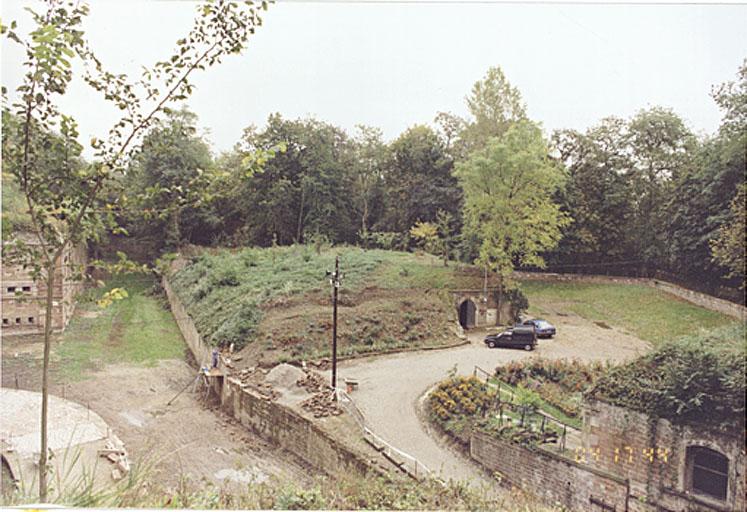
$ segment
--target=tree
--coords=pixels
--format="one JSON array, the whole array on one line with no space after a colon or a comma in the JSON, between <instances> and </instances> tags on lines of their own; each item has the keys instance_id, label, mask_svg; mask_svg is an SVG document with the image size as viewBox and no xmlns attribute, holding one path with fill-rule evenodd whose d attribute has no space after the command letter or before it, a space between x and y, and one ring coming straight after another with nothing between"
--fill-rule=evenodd
<instances>
[{"instance_id":1,"label":"tree","mask_svg":"<svg viewBox=\"0 0 747 512\"><path fill-rule=\"evenodd\" d=\"M438 242L439 238L438 229L435 224L427 222L417 222L410 230L410 234L427 252L434 253L437 249Z\"/></svg>"},{"instance_id":2,"label":"tree","mask_svg":"<svg viewBox=\"0 0 747 512\"><path fill-rule=\"evenodd\" d=\"M130 81L126 75L116 75L106 71L85 40L81 24L88 13L87 6L74 1L50 0L42 13L28 8L36 28L27 36L17 33L15 21L0 29L9 39L23 46L26 52L24 80L16 90L18 98L8 110L19 120L3 132L4 141L3 166L12 174L25 198L37 245L28 245L17 239L8 252L14 261L26 265L47 289L44 335L41 418L41 446L39 464L39 490L41 502L47 499L47 458L48 373L51 343L53 295L55 275L65 249L93 237L102 227L113 223L116 205L99 203L105 186L124 172L141 136L166 109L170 103L187 98L194 88L190 78L192 72L217 64L227 55L241 52L250 36L261 21L254 5L222 1L199 6L193 28L185 38L177 41L177 49L171 57L144 71L140 80ZM95 163L85 166L78 165L77 158L81 148L76 140L78 135L74 119L60 112L57 104L73 77L72 59L79 59L86 66L85 81L124 113L103 139L93 138L91 145L95 152ZM54 130L60 143L58 148L49 148L47 143ZM4 144L12 140L18 144Z\"/></svg>"},{"instance_id":3,"label":"tree","mask_svg":"<svg viewBox=\"0 0 747 512\"><path fill-rule=\"evenodd\" d=\"M711 247L714 261L730 270L730 277L735 277L741 279L741 288L745 289L745 273L747 263L744 250L747 246L747 227L746 223L747 213L745 206L747 202L747 184L741 183L736 196L731 204L729 221L720 228L716 236L711 242Z\"/></svg>"},{"instance_id":4,"label":"tree","mask_svg":"<svg viewBox=\"0 0 747 512\"><path fill-rule=\"evenodd\" d=\"M474 84L470 94L466 99L468 108L474 119L467 127L463 137L471 149L483 147L491 137L499 137L506 133L513 124L527 119L525 106L518 89L511 85L500 67L495 66L489 69L485 77Z\"/></svg>"},{"instance_id":5,"label":"tree","mask_svg":"<svg viewBox=\"0 0 747 512\"><path fill-rule=\"evenodd\" d=\"M461 204L461 191L457 181L452 175L453 162L446 153L441 140L431 128L422 125L412 127L399 136L390 146L390 156L384 180L385 194L385 210L377 226L378 231L406 233L417 222L435 222L438 210L442 210L457 217Z\"/></svg>"},{"instance_id":6,"label":"tree","mask_svg":"<svg viewBox=\"0 0 747 512\"><path fill-rule=\"evenodd\" d=\"M563 242L552 256L556 263L574 264L612 262L629 259L629 249L627 224L632 216L632 191L625 173L631 166L627 150L625 121L617 118L607 118L583 134L573 130L563 130L555 132L552 142L559 153L559 159L565 166L567 173L567 184L558 194L558 201L564 211L575 220L563 229Z\"/></svg>"},{"instance_id":7,"label":"tree","mask_svg":"<svg viewBox=\"0 0 747 512\"><path fill-rule=\"evenodd\" d=\"M747 129L747 59L744 59L739 69L737 75L737 81L726 82L713 89L712 96L724 113L720 129L721 133L726 132L742 137Z\"/></svg>"},{"instance_id":8,"label":"tree","mask_svg":"<svg viewBox=\"0 0 747 512\"><path fill-rule=\"evenodd\" d=\"M145 137L139 151L135 156L128 174L129 197L138 197L137 204L131 210L133 214L131 224L140 236L155 235L161 244L177 249L184 240L190 240L190 234L206 224L208 196L211 184L217 179L208 144L197 133L196 124L197 116L185 109L170 112L164 120L154 125Z\"/></svg>"},{"instance_id":9,"label":"tree","mask_svg":"<svg viewBox=\"0 0 747 512\"><path fill-rule=\"evenodd\" d=\"M360 218L360 236L365 237L369 230L375 201L380 200L382 189L383 176L386 159L386 147L382 140L382 133L380 129L361 125L356 126L357 133L352 142L353 157L348 169L352 199L355 208Z\"/></svg>"},{"instance_id":10,"label":"tree","mask_svg":"<svg viewBox=\"0 0 747 512\"><path fill-rule=\"evenodd\" d=\"M628 124L628 138L632 161L632 166L629 172L635 200L631 229L632 233L631 239L636 243L635 253L650 266L655 267L663 261L666 255L666 219L665 210L662 206L667 203L671 189L671 183L684 171L691 159L695 146L695 139L682 120L671 110L658 107L638 112Z\"/></svg>"},{"instance_id":11,"label":"tree","mask_svg":"<svg viewBox=\"0 0 747 512\"><path fill-rule=\"evenodd\" d=\"M286 150L278 154L240 187L233 215L245 220L236 223L246 231L247 242L268 246L274 238L280 244L304 243L306 234L321 235L334 242L354 242L358 231L357 222L350 222L357 217L354 213L344 169L353 162L347 136L341 129L314 119L297 120L293 121L284 119L278 113L269 116L266 128L259 132L254 129L245 131L242 151L268 151L282 144Z\"/></svg>"},{"instance_id":12,"label":"tree","mask_svg":"<svg viewBox=\"0 0 747 512\"><path fill-rule=\"evenodd\" d=\"M562 170L549 159L547 145L538 126L528 121L522 121L511 126L503 137L490 139L485 148L472 154L466 162L457 165L456 174L464 191L465 203L464 208L465 230L480 241L480 250L476 263L494 270L503 278L510 276L516 264L543 267L544 263L541 253L555 247L561 236L561 229L571 221L552 200L553 195L564 182Z\"/></svg>"}]
</instances>

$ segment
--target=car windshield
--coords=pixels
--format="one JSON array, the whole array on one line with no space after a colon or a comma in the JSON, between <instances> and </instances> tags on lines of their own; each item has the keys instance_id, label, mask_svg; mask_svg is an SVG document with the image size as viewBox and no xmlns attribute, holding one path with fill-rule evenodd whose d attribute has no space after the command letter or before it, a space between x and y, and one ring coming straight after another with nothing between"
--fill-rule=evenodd
<instances>
[{"instance_id":1,"label":"car windshield","mask_svg":"<svg viewBox=\"0 0 747 512\"><path fill-rule=\"evenodd\" d=\"M544 320L540 320L536 322L537 327L540 328L547 328L552 327L550 323Z\"/></svg>"}]
</instances>

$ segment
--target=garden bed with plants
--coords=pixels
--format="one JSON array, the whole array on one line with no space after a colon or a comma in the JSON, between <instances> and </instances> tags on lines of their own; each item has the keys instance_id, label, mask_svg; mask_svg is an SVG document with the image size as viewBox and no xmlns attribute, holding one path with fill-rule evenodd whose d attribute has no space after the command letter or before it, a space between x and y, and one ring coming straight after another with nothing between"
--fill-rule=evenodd
<instances>
[{"instance_id":1,"label":"garden bed with plants","mask_svg":"<svg viewBox=\"0 0 747 512\"><path fill-rule=\"evenodd\" d=\"M489 385L474 377L459 377L453 376L439 384L428 397L426 408L430 421L464 448L468 447L472 433L478 431L494 437L529 446L535 446L559 442L562 431L556 423L549 422L545 416L539 413L539 404L541 400L537 394L525 388L519 388L513 400L509 402L500 398L498 388Z\"/></svg>"},{"instance_id":2,"label":"garden bed with plants","mask_svg":"<svg viewBox=\"0 0 747 512\"><path fill-rule=\"evenodd\" d=\"M587 363L576 360L549 360L538 358L525 361L515 361L496 368L494 377L510 392L518 392L522 389L527 389L536 393L540 399L537 405L540 409L557 419L577 428L581 428L581 408L584 391L590 389L599 377L605 374L609 369L609 365L597 362Z\"/></svg>"}]
</instances>

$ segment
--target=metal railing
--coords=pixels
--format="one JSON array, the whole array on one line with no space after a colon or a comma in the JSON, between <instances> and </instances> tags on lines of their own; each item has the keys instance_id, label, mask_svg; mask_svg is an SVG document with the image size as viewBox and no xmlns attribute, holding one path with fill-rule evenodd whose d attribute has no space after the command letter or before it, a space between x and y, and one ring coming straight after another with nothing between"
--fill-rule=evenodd
<instances>
[{"instance_id":1,"label":"metal railing","mask_svg":"<svg viewBox=\"0 0 747 512\"><path fill-rule=\"evenodd\" d=\"M568 434L580 432L578 428L554 417L541 410L537 409L528 413L517 403L516 394L510 386L505 384L502 387L500 379L495 382L491 382L492 374L475 365L473 371L473 376L481 380L489 387L496 390L496 402L491 410L498 413L499 424L503 424L504 418L504 408L513 411L521 410L521 414L519 423L522 427L526 425L530 426L534 423L532 420L534 416L541 418L539 422L539 428L540 432L545 433L549 425L556 425L558 432L558 447L561 453L566 451L567 448ZM512 421L512 419L505 413L506 421ZM505 401L501 395L508 395L509 399Z\"/></svg>"},{"instance_id":2,"label":"metal railing","mask_svg":"<svg viewBox=\"0 0 747 512\"><path fill-rule=\"evenodd\" d=\"M338 404L354 419L360 428L364 439L369 443L386 458L414 478L418 480L424 478L433 476L432 471L416 458L399 449L375 433L369 426L363 414L352 399L347 392L338 387L335 391Z\"/></svg>"}]
</instances>

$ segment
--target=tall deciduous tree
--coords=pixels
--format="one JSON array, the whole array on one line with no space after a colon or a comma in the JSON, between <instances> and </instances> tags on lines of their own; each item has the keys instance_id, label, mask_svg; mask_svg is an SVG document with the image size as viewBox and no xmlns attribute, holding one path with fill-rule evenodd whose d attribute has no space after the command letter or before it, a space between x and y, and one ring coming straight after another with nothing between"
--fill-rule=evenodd
<instances>
[{"instance_id":1,"label":"tall deciduous tree","mask_svg":"<svg viewBox=\"0 0 747 512\"><path fill-rule=\"evenodd\" d=\"M470 149L482 147L493 137L499 137L506 133L513 124L527 119L525 106L519 90L510 83L500 67L491 67L485 77L474 84L470 94L466 99L468 108L474 119L468 125L462 138L467 144Z\"/></svg>"},{"instance_id":2,"label":"tall deciduous tree","mask_svg":"<svg viewBox=\"0 0 747 512\"><path fill-rule=\"evenodd\" d=\"M632 227L632 239L636 244L635 253L649 265L655 267L663 261L666 255L666 238L665 234L666 218L664 205L667 203L673 180L684 171L689 163L695 148L695 139L680 117L668 109L657 107L641 111L632 118L628 125L628 137L632 166L629 171L635 199Z\"/></svg>"},{"instance_id":3,"label":"tall deciduous tree","mask_svg":"<svg viewBox=\"0 0 747 512\"><path fill-rule=\"evenodd\" d=\"M547 145L538 126L528 121L521 121L511 126L502 137L490 139L485 148L472 154L466 162L457 165L456 173L465 194L465 230L480 241L478 263L494 270L504 278L511 275L515 265L545 266L541 253L555 247L561 236L561 230L570 220L553 201L552 197L564 181L563 171L549 158Z\"/></svg>"},{"instance_id":4,"label":"tall deciduous tree","mask_svg":"<svg viewBox=\"0 0 747 512\"><path fill-rule=\"evenodd\" d=\"M608 118L583 134L573 130L564 130L556 132L553 137L554 144L560 154L560 160L566 167L568 179L566 185L559 195L559 201L563 210L575 220L564 229L563 240L553 257L556 263L571 264L603 263L623 260L629 257L628 231L627 224L632 216L632 190L625 173L630 167L629 155L626 150L626 130L624 120L616 118Z\"/></svg>"},{"instance_id":5,"label":"tall deciduous tree","mask_svg":"<svg viewBox=\"0 0 747 512\"><path fill-rule=\"evenodd\" d=\"M431 128L422 125L410 128L390 145L390 157L385 176L385 211L377 227L379 231L406 233L417 222L435 222L439 209L457 216L461 205L461 191L456 180L452 175L453 162L446 153L441 140Z\"/></svg>"},{"instance_id":6,"label":"tall deciduous tree","mask_svg":"<svg viewBox=\"0 0 747 512\"><path fill-rule=\"evenodd\" d=\"M82 23L88 12L87 6L76 1L49 0L41 13L29 8L35 27L27 37L17 32L15 23L2 27L2 32L25 49L24 78L17 90L17 99L9 108L19 121L7 136L19 144L4 146L3 164L14 176L26 200L33 233L38 243L31 246L18 241L11 249L13 259L31 268L36 278L42 281L47 290L44 335L41 418L41 446L39 464L39 492L41 501L47 500L48 452L47 436L48 408L48 373L51 344L53 296L56 272L66 248L87 240L107 221L113 221L113 215L100 213L114 209L113 205L100 205L102 189L125 170L141 136L172 101L185 99L194 89L190 77L193 72L219 63L226 55L242 52L249 36L261 21L254 5L223 1L199 6L194 25L187 37L178 41L176 51L167 59L144 71L140 80L130 81L126 75L116 75L106 71L85 41ZM72 59L80 59L86 67L85 81L124 113L104 138L90 141L95 153L95 164L81 167L74 163L79 149L75 119L60 112L57 103L73 77ZM53 131L58 131L62 149L53 153L54 165L38 165L50 156L46 142Z\"/></svg>"},{"instance_id":7,"label":"tall deciduous tree","mask_svg":"<svg viewBox=\"0 0 747 512\"><path fill-rule=\"evenodd\" d=\"M746 208L747 200L747 185L742 183L735 198L731 203L728 221L719 229L717 234L711 242L714 261L730 270L730 277L735 277L741 279L741 288L745 289L745 279L747 260L745 253L747 245L747 212Z\"/></svg>"},{"instance_id":8,"label":"tall deciduous tree","mask_svg":"<svg viewBox=\"0 0 747 512\"><path fill-rule=\"evenodd\" d=\"M386 147L382 139L382 133L380 129L361 125L357 125L355 136L352 141L352 157L347 169L352 195L351 199L360 219L360 235L365 238L372 223L372 217L375 213L375 203L381 199L384 171L387 155Z\"/></svg>"}]
</instances>

